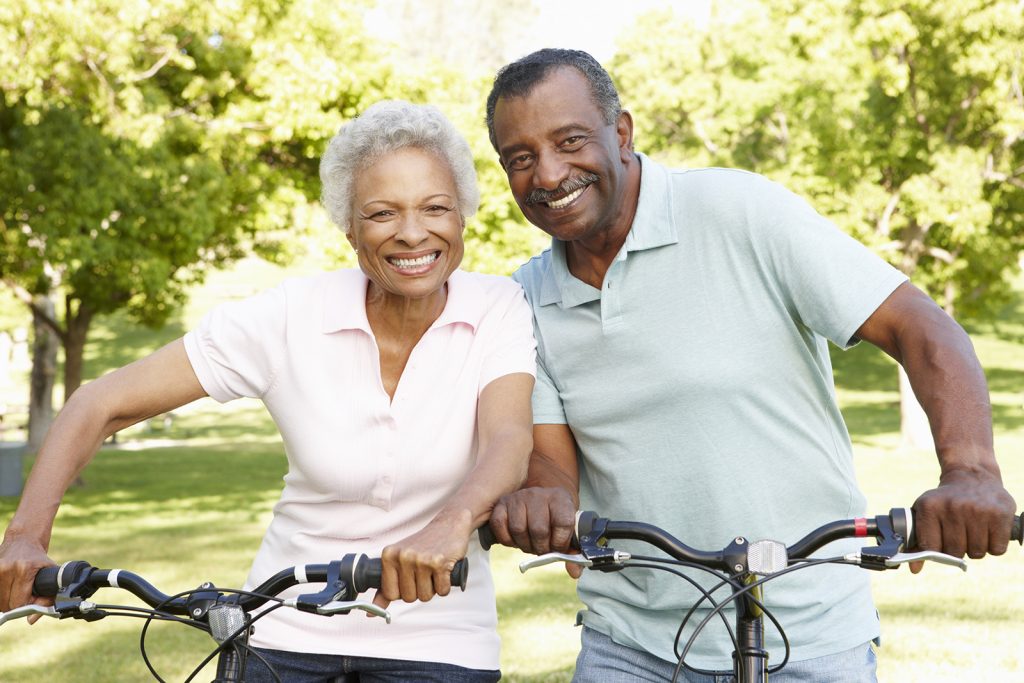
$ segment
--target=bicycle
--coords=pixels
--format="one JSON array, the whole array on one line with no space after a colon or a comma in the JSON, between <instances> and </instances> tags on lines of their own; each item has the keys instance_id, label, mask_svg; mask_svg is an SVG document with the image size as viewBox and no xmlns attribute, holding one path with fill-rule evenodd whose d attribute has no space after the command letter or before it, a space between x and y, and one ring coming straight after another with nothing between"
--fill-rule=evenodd
<instances>
[{"instance_id":1,"label":"bicycle","mask_svg":"<svg viewBox=\"0 0 1024 683\"><path fill-rule=\"evenodd\" d=\"M146 654L145 639L151 621L170 621L185 624L209 633L217 644L211 653L195 667L185 682L192 681L214 657L218 657L215 683L243 683L248 656L252 655L268 668L276 681L281 680L268 662L247 644L254 623L273 610L286 607L324 616L348 613L359 610L381 617L390 623L390 613L375 604L355 599L363 591L380 588L382 560L361 554L346 554L341 559L325 564L300 565L282 570L251 591L219 588L208 582L190 590L171 595L163 593L138 574L119 569L99 569L84 561L72 561L38 570L33 585L33 593L39 597L55 597L54 606L27 605L0 613L0 626L9 621L38 614L59 619L71 618L94 621L110 616L142 617L146 620L140 636L140 651L148 669L157 681L163 681ZM118 588L132 593L148 605L150 609L114 604L98 604L88 600L100 588ZM277 594L294 585L325 583L323 590L287 599L278 598ZM465 591L468 575L468 560L462 558L451 571L451 585ZM271 602L277 603L253 617L251 612Z\"/></svg>"},{"instance_id":2,"label":"bicycle","mask_svg":"<svg viewBox=\"0 0 1024 683\"><path fill-rule=\"evenodd\" d=\"M677 680L683 668L704 675L722 674L686 665L686 657L698 635L716 617L723 621L733 643L733 676L736 683L767 683L769 675L780 671L788 663L790 646L782 627L764 604L764 583L794 571L825 563L847 564L878 571L893 569L910 562L931 561L967 569L965 560L935 551L903 552L904 548L914 547L913 512L907 508L894 508L886 515L835 521L822 525L791 546L772 540L751 541L739 535L723 549L716 551L698 550L688 546L665 530L647 523L609 520L591 511L578 511L573 545L580 553L548 553L520 562L520 572L555 562L565 562L596 571L613 572L630 567L665 570L687 580L703 595L683 617L676 635L674 649L678 660L672 681ZM873 536L878 545L863 548L858 552L833 557L811 558L812 554L834 540ZM769 620L782 638L785 653L781 663L770 667L764 640L765 619ZM615 550L607 542L618 539L646 542L666 553L669 557L641 556ZM712 607L680 650L679 642L684 629L698 607L705 601ZM677 567L699 570L717 577L720 582L710 589L703 588L695 580L679 571ZM1011 538L1024 545L1024 517L1024 512L1013 520ZM730 624L723 611L730 603L735 605L735 623ZM731 590L726 598L717 601L713 594L726 585ZM481 534L485 549L495 542L493 535Z\"/></svg>"}]
</instances>

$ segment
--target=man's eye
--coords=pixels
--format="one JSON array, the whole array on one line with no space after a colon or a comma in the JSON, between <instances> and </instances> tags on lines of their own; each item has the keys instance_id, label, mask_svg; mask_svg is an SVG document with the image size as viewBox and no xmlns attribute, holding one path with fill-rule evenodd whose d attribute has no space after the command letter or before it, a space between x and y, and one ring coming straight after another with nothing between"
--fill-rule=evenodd
<instances>
[{"instance_id":1,"label":"man's eye","mask_svg":"<svg viewBox=\"0 0 1024 683\"><path fill-rule=\"evenodd\" d=\"M572 149L577 148L582 145L586 138L586 136L582 135L575 135L570 137L563 141L562 147L568 149Z\"/></svg>"},{"instance_id":2,"label":"man's eye","mask_svg":"<svg viewBox=\"0 0 1024 683\"><path fill-rule=\"evenodd\" d=\"M532 156L527 154L521 154L523 155L518 155L509 160L508 164L509 168L516 170L521 170L527 168L530 164L532 160Z\"/></svg>"}]
</instances>

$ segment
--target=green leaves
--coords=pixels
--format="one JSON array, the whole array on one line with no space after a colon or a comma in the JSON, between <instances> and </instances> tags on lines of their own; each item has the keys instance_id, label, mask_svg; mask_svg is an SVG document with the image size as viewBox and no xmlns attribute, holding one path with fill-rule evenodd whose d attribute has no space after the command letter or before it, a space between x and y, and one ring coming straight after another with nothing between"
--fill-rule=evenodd
<instances>
[{"instance_id":1,"label":"green leaves","mask_svg":"<svg viewBox=\"0 0 1024 683\"><path fill-rule=\"evenodd\" d=\"M611 68L642 132L637 146L677 164L739 166L767 174L802 194L840 226L876 248L950 308L968 315L999 304L1024 242L1021 228L1024 185L1024 98L1020 85L1024 62L1024 11L1011 0L915 0L897 3L884 0L793 1L739 6L702 31L668 15L648 18L622 46Z\"/></svg>"}]
</instances>

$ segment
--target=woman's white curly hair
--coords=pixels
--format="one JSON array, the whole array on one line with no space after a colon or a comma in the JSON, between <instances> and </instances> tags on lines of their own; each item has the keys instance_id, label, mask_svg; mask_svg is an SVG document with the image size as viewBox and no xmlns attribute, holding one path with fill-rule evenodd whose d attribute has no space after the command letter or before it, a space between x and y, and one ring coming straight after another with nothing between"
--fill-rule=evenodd
<instances>
[{"instance_id":1,"label":"woman's white curly hair","mask_svg":"<svg viewBox=\"0 0 1024 683\"><path fill-rule=\"evenodd\" d=\"M430 105L416 105L405 101L387 100L375 103L356 118L344 124L330 142L321 160L319 169L322 185L321 202L332 221L348 234L352 228L355 179L358 173L367 168L388 153L411 147L432 151L447 163L454 178L460 214L464 220L476 213L480 198L473 158L468 143L438 108Z\"/></svg>"}]
</instances>

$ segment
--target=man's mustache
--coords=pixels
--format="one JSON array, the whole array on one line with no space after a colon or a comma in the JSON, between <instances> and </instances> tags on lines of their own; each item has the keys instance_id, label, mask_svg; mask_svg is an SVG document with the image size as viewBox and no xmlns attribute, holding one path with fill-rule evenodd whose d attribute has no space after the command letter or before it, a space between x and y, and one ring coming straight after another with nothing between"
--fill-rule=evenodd
<instances>
[{"instance_id":1,"label":"man's mustache","mask_svg":"<svg viewBox=\"0 0 1024 683\"><path fill-rule=\"evenodd\" d=\"M526 199L526 203L530 204L541 203L545 203L554 199L565 196L599 180L599 176L595 174L587 172L567 179L561 183L559 187L552 191L545 190L541 188L536 188L530 192Z\"/></svg>"}]
</instances>

